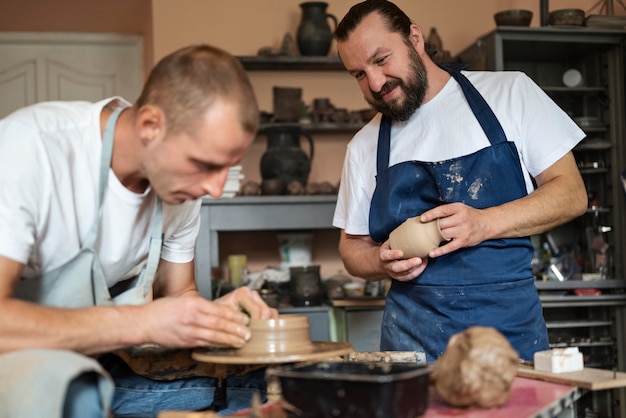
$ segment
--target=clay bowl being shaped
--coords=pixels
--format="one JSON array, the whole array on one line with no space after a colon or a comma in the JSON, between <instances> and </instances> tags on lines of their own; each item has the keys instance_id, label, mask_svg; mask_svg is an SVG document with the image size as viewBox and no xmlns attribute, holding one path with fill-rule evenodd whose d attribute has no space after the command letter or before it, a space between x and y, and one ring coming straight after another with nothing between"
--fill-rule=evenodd
<instances>
[{"instance_id":1,"label":"clay bowl being shaped","mask_svg":"<svg viewBox=\"0 0 626 418\"><path fill-rule=\"evenodd\" d=\"M533 15L532 11L521 9L509 9L511 10L500 11L494 15L494 19L497 26L529 26L531 22Z\"/></svg>"},{"instance_id":2,"label":"clay bowl being shaped","mask_svg":"<svg viewBox=\"0 0 626 418\"><path fill-rule=\"evenodd\" d=\"M249 325L251 332L251 338L245 346L235 351L241 355L250 356L271 354L271 355L295 353L307 353L313 351L314 347L311 341L310 334L310 327L307 316L302 315L281 315L276 319L263 320L261 319L251 319Z\"/></svg>"},{"instance_id":3,"label":"clay bowl being shaped","mask_svg":"<svg viewBox=\"0 0 626 418\"><path fill-rule=\"evenodd\" d=\"M192 354L192 358L199 361L217 364L273 364L326 360L347 354L354 351L353 346L349 343L325 341L311 341L308 317L304 315L281 315L276 319L265 320L255 319L250 319L251 338L243 348L223 348L211 347L195 350Z\"/></svg>"},{"instance_id":4,"label":"clay bowl being shaped","mask_svg":"<svg viewBox=\"0 0 626 418\"><path fill-rule=\"evenodd\" d=\"M585 14L584 10L578 9L561 9L550 12L549 17L549 24L553 26L583 26L585 18Z\"/></svg>"},{"instance_id":5,"label":"clay bowl being shaped","mask_svg":"<svg viewBox=\"0 0 626 418\"><path fill-rule=\"evenodd\" d=\"M439 220L423 223L420 221L419 216L408 219L389 234L390 248L402 250L404 258L409 258L418 257L422 258L427 257L429 252L439 246L441 242L446 241L439 227Z\"/></svg>"}]
</instances>

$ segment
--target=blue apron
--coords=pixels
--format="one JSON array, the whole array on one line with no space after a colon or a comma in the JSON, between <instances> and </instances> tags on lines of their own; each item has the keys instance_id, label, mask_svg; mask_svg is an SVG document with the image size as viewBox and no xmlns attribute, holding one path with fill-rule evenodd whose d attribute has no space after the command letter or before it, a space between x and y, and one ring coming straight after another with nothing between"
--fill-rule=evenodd
<instances>
[{"instance_id":1,"label":"blue apron","mask_svg":"<svg viewBox=\"0 0 626 418\"><path fill-rule=\"evenodd\" d=\"M535 351L549 349L546 328L541 305L532 277L531 264L533 248L529 237L488 240L473 247L460 249L452 253L431 260L422 275L408 282L393 281L386 300L381 336L381 351L424 351L428 362L436 360L444 351L450 336L474 325L492 326L505 335L523 359L532 359ZM389 233L405 220L442 204L460 202L479 209L500 205L528 195L516 145L508 140L498 120L487 103L466 77L458 71L448 70L460 86L475 116L490 142L490 146L468 155L438 162L407 161L389 167L391 119L382 118L378 141L376 187L372 199L369 218L370 235L375 242L383 242L388 239Z\"/></svg>"}]
</instances>

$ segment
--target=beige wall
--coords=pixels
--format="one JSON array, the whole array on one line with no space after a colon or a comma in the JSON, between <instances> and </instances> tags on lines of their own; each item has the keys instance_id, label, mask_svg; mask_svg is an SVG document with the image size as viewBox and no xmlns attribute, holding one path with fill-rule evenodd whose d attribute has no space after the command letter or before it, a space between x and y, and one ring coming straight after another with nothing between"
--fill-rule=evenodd
<instances>
[{"instance_id":1,"label":"beige wall","mask_svg":"<svg viewBox=\"0 0 626 418\"><path fill-rule=\"evenodd\" d=\"M186 0L183 7L170 0L153 0L155 57L160 57L172 50L189 43L202 42L217 44L237 55L255 55L259 48L265 46L278 47L285 32L295 35L300 16L299 1L287 0L232 0L225 2L198 0ZM396 0L397 4L427 33L435 26L442 38L444 48L455 54L471 44L481 35L495 28L493 14L498 11L513 8L525 8L535 12L531 26L540 26L539 0L462 0L434 1ZM251 72L250 76L255 88L261 109L272 111L272 86L303 87L303 100L309 105L314 97L330 97L335 106L356 109L367 107L355 82L346 73L276 72ZM275 233L225 234L221 241L220 254L243 252L248 254L251 270L256 270L278 261ZM316 155L313 162L310 180L336 182L339 178L346 145L350 135L337 135L315 134ZM314 261L322 265L322 276L329 276L341 270L343 266L337 256L338 231L315 233L313 253ZM264 138L259 138L252 146L244 161L244 173L247 179L260 180L259 161L265 147ZM597 0L550 0L550 10L576 7L587 11ZM340 19L354 2L350 0L330 0L328 11ZM333 45L331 54L336 52Z\"/></svg>"},{"instance_id":2,"label":"beige wall","mask_svg":"<svg viewBox=\"0 0 626 418\"><path fill-rule=\"evenodd\" d=\"M202 42L217 45L237 55L255 55L258 49L264 46L279 46L283 36L287 31L294 35L300 19L299 0L106 0L1 0L0 5L0 31L112 32L144 35L146 68L172 50L189 44ZM531 26L539 26L539 0L458 0L436 1L396 0L397 4L428 34L431 27L436 27L443 41L443 47L454 55L472 43L481 35L495 28L493 14L498 11L513 8L524 8L535 12ZM300 72L250 72L262 110L271 111L271 92L274 85L302 87L304 102L309 103L316 97L329 97L336 106L357 109L366 107L355 82L343 72L320 73ZM237 252L248 252L251 270L256 270L278 261L275 233L256 233L243 239L241 234L228 234L220 245L220 255ZM315 134L316 152L311 174L311 181L338 181L348 135L329 135ZM322 274L326 276L336 273L342 266L336 255L338 231L317 232L314 242L314 261L323 264ZM245 178L259 180L259 160L265 148L264 139L258 138L243 162ZM580 8L587 11L596 4L597 0L550 0L550 10L565 8ZM330 0L328 11L340 19L355 1L349 0ZM615 1L615 14L625 15L623 8Z\"/></svg>"},{"instance_id":3,"label":"beige wall","mask_svg":"<svg viewBox=\"0 0 626 418\"><path fill-rule=\"evenodd\" d=\"M152 0L154 35L154 55L157 59L175 49L190 43L204 42L218 45L237 55L255 55L259 48L266 46L279 47L284 34L289 31L294 37L300 18L299 0L231 0L227 1L187 0L180 2L169 0ZM435 26L443 40L443 47L454 55L469 45L481 35L495 28L493 17L495 12L511 8L524 8L535 12L531 26L540 26L540 0L463 0L433 1L397 0L396 4L404 10L427 33ZM272 112L272 86L284 86L303 87L303 100L309 104L315 97L330 97L335 106L356 109L367 107L355 82L345 73L278 72L250 72L261 109ZM317 155L313 162L311 180L336 182L340 176L340 169L347 135L326 135L316 134ZM260 180L258 162L266 145L262 138L253 145L244 161L244 173L248 179ZM550 0L550 10L576 7L588 11L598 0ZM330 0L328 11L340 19L355 2L351 0ZM623 12L623 8L616 3L615 12ZM330 54L337 53L333 45Z\"/></svg>"},{"instance_id":4,"label":"beige wall","mask_svg":"<svg viewBox=\"0 0 626 418\"><path fill-rule=\"evenodd\" d=\"M155 41L155 57L160 57L173 49L192 42L206 42L218 44L238 55L252 55L262 46L271 45L278 46L285 31L295 33L300 17L299 1L289 0L231 0L227 1L195 0L152 0L154 19ZM524 8L536 13L530 26L539 26L539 0L458 0L436 1L395 0L396 4L400 7L419 25L426 29L437 27L444 41L444 47L454 53L458 52L479 35L494 28L493 14L498 11L513 8ZM590 9L598 0L549 0L550 9L573 8ZM328 12L340 19L356 1L350 0L329 0ZM615 2L616 13L624 10Z\"/></svg>"}]
</instances>

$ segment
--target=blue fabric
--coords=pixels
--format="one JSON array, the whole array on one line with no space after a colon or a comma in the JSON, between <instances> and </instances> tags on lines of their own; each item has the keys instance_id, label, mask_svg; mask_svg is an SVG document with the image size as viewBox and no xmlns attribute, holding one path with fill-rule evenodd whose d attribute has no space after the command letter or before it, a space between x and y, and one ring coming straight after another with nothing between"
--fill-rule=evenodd
<instances>
[{"instance_id":1,"label":"blue fabric","mask_svg":"<svg viewBox=\"0 0 626 418\"><path fill-rule=\"evenodd\" d=\"M381 351L425 351L427 362L434 362L443 352L450 336L475 325L494 327L505 336L523 359L532 360L534 352L549 349L547 336L541 304L537 302L537 292L533 279L498 284L455 286L421 286L394 280L386 301L381 336Z\"/></svg>"},{"instance_id":2,"label":"blue fabric","mask_svg":"<svg viewBox=\"0 0 626 418\"><path fill-rule=\"evenodd\" d=\"M194 411L207 410L213 405L217 379L205 377L198 377L168 381L160 381L148 379L136 374L118 357L114 355L105 355L100 360L101 364L112 375L115 385L115 392L112 405L112 409L116 418L150 418L157 417L158 413L164 411ZM225 408L219 411L219 415L227 415L250 407L253 394L260 393L262 402L266 401L265 369L261 369L242 376L230 377L226 379L227 404Z\"/></svg>"},{"instance_id":3,"label":"blue fabric","mask_svg":"<svg viewBox=\"0 0 626 418\"><path fill-rule=\"evenodd\" d=\"M69 384L65 401L62 418L103 418L105 415L98 385L99 376L94 372L88 372L82 374L76 378Z\"/></svg>"},{"instance_id":4,"label":"blue fabric","mask_svg":"<svg viewBox=\"0 0 626 418\"><path fill-rule=\"evenodd\" d=\"M442 354L451 335L473 325L493 325L508 338L523 358L531 360L534 352L548 348L547 331L543 320L540 302L532 281L531 263L533 248L529 237L491 240L430 260L424 272L414 280L404 283L394 281L387 298L381 333L381 350L425 351L428 361L433 361ZM469 104L491 145L474 153L440 162L407 161L389 167L391 120L385 116L381 123L378 143L376 187L370 207L370 236L377 242L388 240L389 233L408 218L416 216L441 204L460 202L479 209L495 206L524 197L527 191L515 143L508 141L499 122L486 102L465 76L457 71L449 71L455 80L459 83Z\"/></svg>"}]
</instances>

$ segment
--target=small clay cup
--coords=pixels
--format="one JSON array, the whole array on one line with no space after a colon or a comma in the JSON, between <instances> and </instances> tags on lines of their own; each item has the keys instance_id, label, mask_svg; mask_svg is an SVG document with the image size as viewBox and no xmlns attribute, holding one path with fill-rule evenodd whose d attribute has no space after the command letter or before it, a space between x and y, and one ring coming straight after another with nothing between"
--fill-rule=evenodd
<instances>
[{"instance_id":1,"label":"small clay cup","mask_svg":"<svg viewBox=\"0 0 626 418\"><path fill-rule=\"evenodd\" d=\"M275 354L303 354L311 352L314 348L310 338L310 327L308 319L305 315L279 315L278 319L261 320L263 319L251 319L249 326L251 330L251 338L245 346L237 350L238 354L248 356Z\"/></svg>"},{"instance_id":2,"label":"small clay cup","mask_svg":"<svg viewBox=\"0 0 626 418\"><path fill-rule=\"evenodd\" d=\"M409 258L418 257L422 258L427 257L429 252L439 246L445 239L441 232L438 219L427 223L421 223L419 216L408 219L389 234L390 248L402 250L404 258Z\"/></svg>"}]
</instances>

